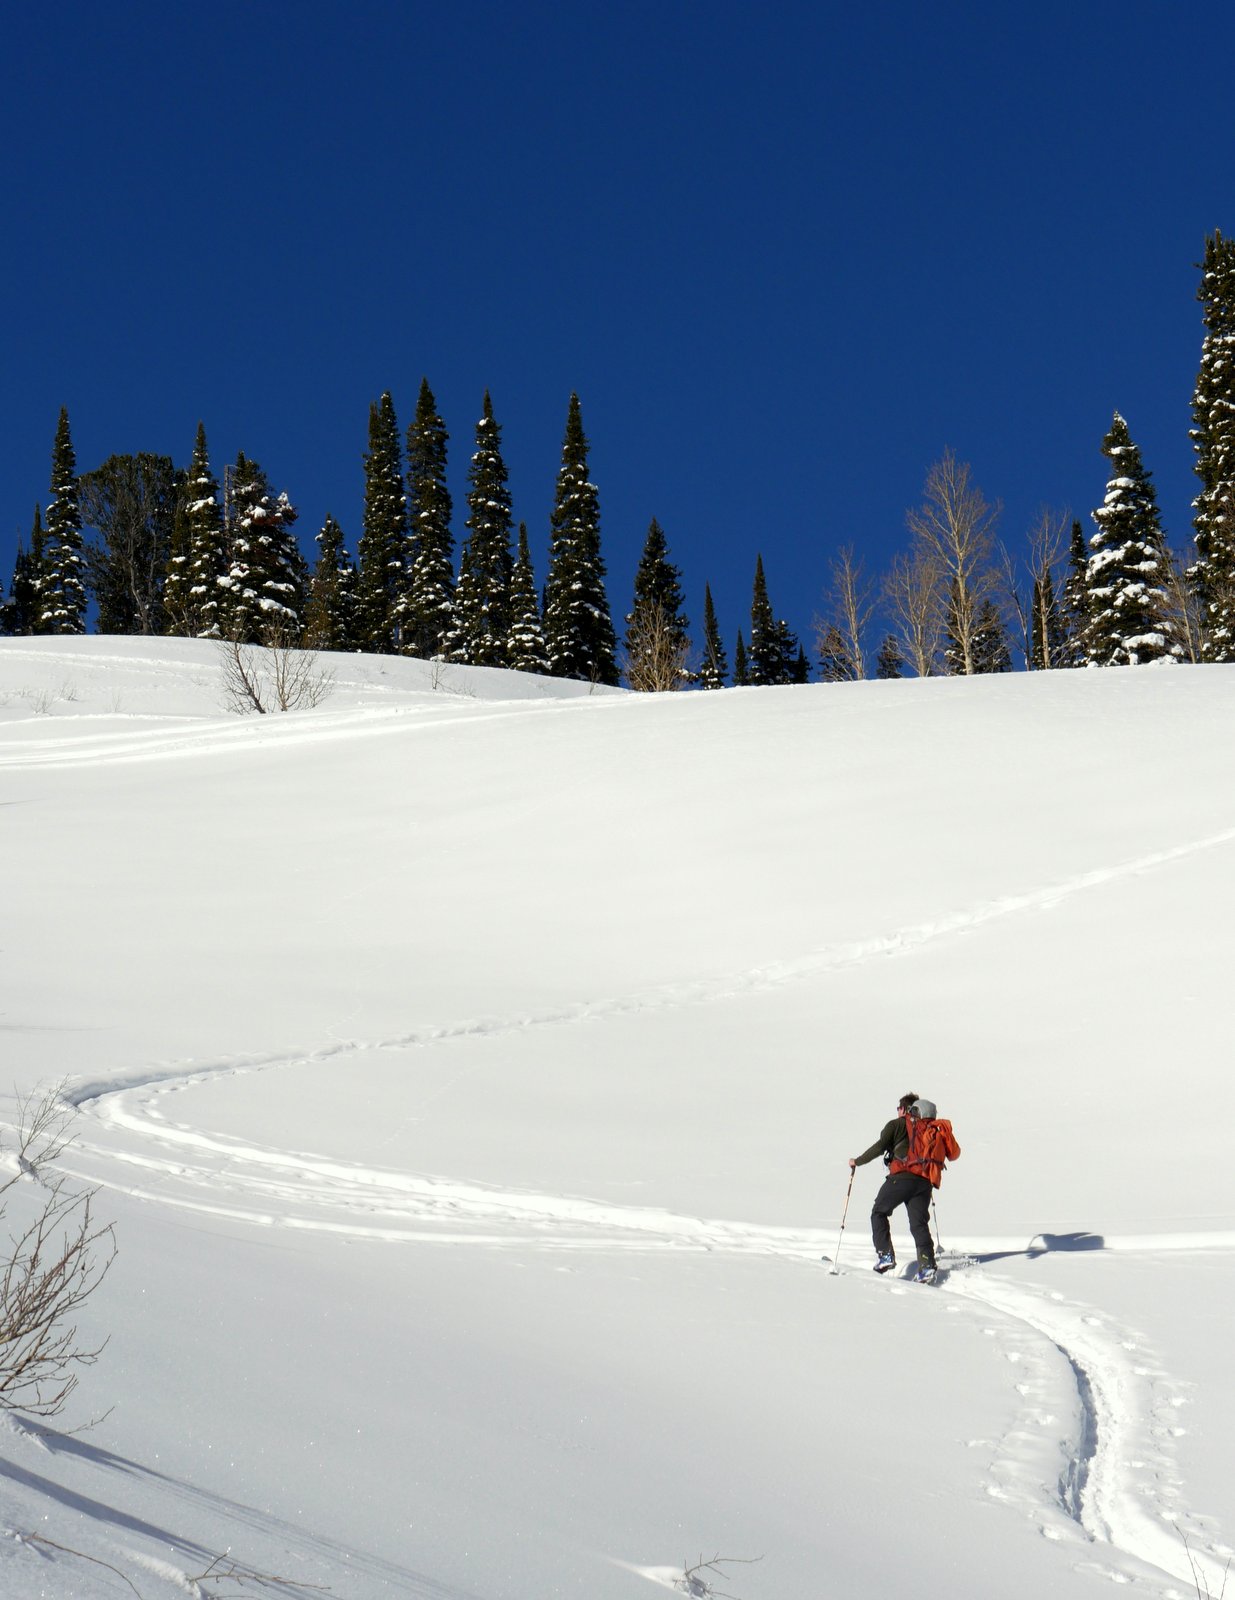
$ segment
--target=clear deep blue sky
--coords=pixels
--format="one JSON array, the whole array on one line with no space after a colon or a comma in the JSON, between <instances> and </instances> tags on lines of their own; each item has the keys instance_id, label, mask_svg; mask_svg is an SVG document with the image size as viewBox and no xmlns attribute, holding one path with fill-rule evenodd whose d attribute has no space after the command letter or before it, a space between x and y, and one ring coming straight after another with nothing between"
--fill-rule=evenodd
<instances>
[{"instance_id":1,"label":"clear deep blue sky","mask_svg":"<svg viewBox=\"0 0 1235 1600\"><path fill-rule=\"evenodd\" d=\"M69 3L9 10L1 50L5 342L0 437L0 569L7 584L16 542L46 494L57 409L67 404L81 471L114 452L153 450L187 463L198 418L205 421L216 473L243 448L300 507L305 548L329 510L358 538L369 401L389 388L404 428L426 375L449 428L458 538L475 420L487 385L502 429L517 517L527 520L539 580L569 392L578 390L591 447L614 616L624 612L649 517L662 522L696 623L709 580L729 647L747 617L756 551L763 551L773 606L808 637L835 547L849 541L878 569L905 543L904 518L932 461L950 445L1004 510L1003 536L1015 542L1043 502L1088 514L1107 478L1099 443L1118 407L1154 474L1172 542L1186 538L1193 487L1189 406L1202 337L1195 268L1209 230L1235 231L1235 128L1228 80L1235 55L1235 7L1208 3L884 4L410 3Z\"/></svg>"}]
</instances>

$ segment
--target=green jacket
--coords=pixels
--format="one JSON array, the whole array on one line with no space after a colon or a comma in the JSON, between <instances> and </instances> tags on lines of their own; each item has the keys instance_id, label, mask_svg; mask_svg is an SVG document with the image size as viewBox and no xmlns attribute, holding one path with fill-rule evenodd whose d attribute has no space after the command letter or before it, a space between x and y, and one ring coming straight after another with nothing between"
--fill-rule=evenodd
<instances>
[{"instance_id":1,"label":"green jacket","mask_svg":"<svg viewBox=\"0 0 1235 1600\"><path fill-rule=\"evenodd\" d=\"M904 1116L889 1121L884 1127L877 1141L862 1154L855 1159L855 1165L863 1165L882 1155L896 1159L904 1159L908 1153L909 1144L908 1133Z\"/></svg>"}]
</instances>

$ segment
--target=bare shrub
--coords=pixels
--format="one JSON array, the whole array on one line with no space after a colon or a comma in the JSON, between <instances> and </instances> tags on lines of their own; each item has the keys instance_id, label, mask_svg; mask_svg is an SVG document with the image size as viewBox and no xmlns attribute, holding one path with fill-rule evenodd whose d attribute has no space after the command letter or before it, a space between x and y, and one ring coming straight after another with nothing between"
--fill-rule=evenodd
<instances>
[{"instance_id":1,"label":"bare shrub","mask_svg":"<svg viewBox=\"0 0 1235 1600\"><path fill-rule=\"evenodd\" d=\"M225 700L228 709L241 714L263 714L313 708L322 703L334 689L333 674L320 668L317 653L271 629L264 644L249 644L234 638L220 642L219 649Z\"/></svg>"},{"instance_id":2,"label":"bare shrub","mask_svg":"<svg viewBox=\"0 0 1235 1600\"><path fill-rule=\"evenodd\" d=\"M697 1563L693 1565L684 1564L682 1575L674 1581L674 1588L696 1600L738 1600L738 1598L714 1586L717 1579L729 1581L724 1569L736 1565L753 1565L763 1558L725 1558L718 1555L705 1561L701 1554Z\"/></svg>"},{"instance_id":3,"label":"bare shrub","mask_svg":"<svg viewBox=\"0 0 1235 1600\"><path fill-rule=\"evenodd\" d=\"M56 1164L71 1142L69 1129L74 1112L62 1099L62 1084L44 1093L20 1100L14 1171L0 1186L0 1215L6 1216L17 1184L33 1183L42 1189L33 1221L18 1224L6 1262L0 1268L0 1407L46 1418L59 1414L78 1383L78 1369L94 1364L104 1345L85 1345L78 1337L75 1315L105 1277L117 1252L111 1224L98 1224L93 1210L94 1190L73 1187Z\"/></svg>"}]
</instances>

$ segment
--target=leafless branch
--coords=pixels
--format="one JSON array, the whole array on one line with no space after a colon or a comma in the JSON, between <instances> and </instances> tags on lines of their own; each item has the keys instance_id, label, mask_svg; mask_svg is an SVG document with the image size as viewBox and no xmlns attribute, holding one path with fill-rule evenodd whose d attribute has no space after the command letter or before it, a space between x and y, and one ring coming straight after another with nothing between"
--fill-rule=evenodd
<instances>
[{"instance_id":1,"label":"leafless branch","mask_svg":"<svg viewBox=\"0 0 1235 1600\"><path fill-rule=\"evenodd\" d=\"M884 584L883 597L885 606L893 623L904 658L919 677L929 677L937 671L943 636L945 590L942 568L931 552L916 547L910 554L897 554Z\"/></svg>"},{"instance_id":2,"label":"leafless branch","mask_svg":"<svg viewBox=\"0 0 1235 1600\"><path fill-rule=\"evenodd\" d=\"M715 1588L712 1582L712 1577L719 1577L728 1581L728 1576L724 1570L728 1566L757 1564L763 1558L724 1558L718 1554L706 1561L700 1554L698 1562L692 1566L684 1562L682 1575L674 1583L675 1588L696 1600L737 1600L737 1597Z\"/></svg>"}]
</instances>

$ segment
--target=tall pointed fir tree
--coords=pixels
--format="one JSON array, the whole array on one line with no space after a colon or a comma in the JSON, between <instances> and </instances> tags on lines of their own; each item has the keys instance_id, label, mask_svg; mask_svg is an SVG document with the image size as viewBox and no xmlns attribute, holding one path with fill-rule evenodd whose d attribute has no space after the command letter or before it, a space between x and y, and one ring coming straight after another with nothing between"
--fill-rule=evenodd
<instances>
[{"instance_id":1,"label":"tall pointed fir tree","mask_svg":"<svg viewBox=\"0 0 1235 1600\"><path fill-rule=\"evenodd\" d=\"M9 600L6 608L5 631L12 636L29 636L39 632L40 610L39 594L43 559L44 537L41 508L36 505L28 548L20 543L16 555Z\"/></svg>"},{"instance_id":2,"label":"tall pointed fir tree","mask_svg":"<svg viewBox=\"0 0 1235 1600\"><path fill-rule=\"evenodd\" d=\"M973 674L997 674L1011 671L1011 655L1006 626L997 606L988 596L979 605L976 618L972 644Z\"/></svg>"},{"instance_id":3,"label":"tall pointed fir tree","mask_svg":"<svg viewBox=\"0 0 1235 1600\"><path fill-rule=\"evenodd\" d=\"M454 543L451 529L452 501L446 478L448 434L426 379L422 379L415 415L407 436L411 558L406 601L402 625L402 648L405 653L428 659L443 657L447 641L455 630L454 597Z\"/></svg>"},{"instance_id":4,"label":"tall pointed fir tree","mask_svg":"<svg viewBox=\"0 0 1235 1600\"><path fill-rule=\"evenodd\" d=\"M510 584L510 629L507 652L508 664L512 669L548 675L549 663L529 547L526 524L519 522L517 553Z\"/></svg>"},{"instance_id":5,"label":"tall pointed fir tree","mask_svg":"<svg viewBox=\"0 0 1235 1600\"><path fill-rule=\"evenodd\" d=\"M39 594L38 632L53 635L84 634L86 606L85 573L76 467L67 409L61 409L54 443L50 486L51 498L47 506Z\"/></svg>"},{"instance_id":6,"label":"tall pointed fir tree","mask_svg":"<svg viewBox=\"0 0 1235 1600\"><path fill-rule=\"evenodd\" d=\"M311 648L337 651L355 649L356 574L346 549L342 529L334 517L328 514L316 539L319 553L310 582L305 612L305 641Z\"/></svg>"},{"instance_id":7,"label":"tall pointed fir tree","mask_svg":"<svg viewBox=\"0 0 1235 1600\"><path fill-rule=\"evenodd\" d=\"M1182 657L1183 649L1168 614L1167 598L1170 582L1170 558L1161 528L1154 487L1122 416L1117 413L1101 448L1112 468L1103 506L1091 513L1098 530L1091 537L1086 573L1086 604L1090 621L1088 652L1090 664L1101 666L1135 665Z\"/></svg>"},{"instance_id":8,"label":"tall pointed fir tree","mask_svg":"<svg viewBox=\"0 0 1235 1600\"><path fill-rule=\"evenodd\" d=\"M220 611L223 595L221 584L229 566L218 483L211 469L204 425L199 422L191 461L186 475L180 513L182 522L188 581L184 604L184 630L189 636L215 638L222 636Z\"/></svg>"},{"instance_id":9,"label":"tall pointed fir tree","mask_svg":"<svg viewBox=\"0 0 1235 1600\"><path fill-rule=\"evenodd\" d=\"M804 656L797 638L784 620L776 618L769 600L761 553L757 558L752 597L750 646L747 655L747 681L753 685L775 685L806 681L809 674L809 664L803 677Z\"/></svg>"},{"instance_id":10,"label":"tall pointed fir tree","mask_svg":"<svg viewBox=\"0 0 1235 1600\"><path fill-rule=\"evenodd\" d=\"M571 394L551 520L550 559L543 626L553 675L608 685L617 685L616 642L605 586L606 569L601 553L598 491L588 474L588 442L583 431L578 395Z\"/></svg>"},{"instance_id":11,"label":"tall pointed fir tree","mask_svg":"<svg viewBox=\"0 0 1235 1600\"><path fill-rule=\"evenodd\" d=\"M705 585L703 659L699 675L700 686L707 691L724 687L728 671L727 658L719 630L710 585Z\"/></svg>"},{"instance_id":12,"label":"tall pointed fir tree","mask_svg":"<svg viewBox=\"0 0 1235 1600\"><path fill-rule=\"evenodd\" d=\"M750 682L747 653L741 629L739 629L735 646L733 682L735 686L747 686Z\"/></svg>"},{"instance_id":13,"label":"tall pointed fir tree","mask_svg":"<svg viewBox=\"0 0 1235 1600\"><path fill-rule=\"evenodd\" d=\"M510 547L512 519L507 470L501 452L501 430L494 417L490 395L486 389L476 431L476 446L469 467L468 516L465 524L469 531L461 552L459 577L455 592L455 629L447 645L448 659L474 665L500 667L507 666L510 625L510 588L513 564Z\"/></svg>"},{"instance_id":14,"label":"tall pointed fir tree","mask_svg":"<svg viewBox=\"0 0 1235 1600\"><path fill-rule=\"evenodd\" d=\"M298 514L285 492L275 496L261 467L241 452L232 471L227 503L228 570L219 584L222 594L220 623L225 636L245 643L282 644L299 642L303 629L303 618L308 574L292 528Z\"/></svg>"},{"instance_id":15,"label":"tall pointed fir tree","mask_svg":"<svg viewBox=\"0 0 1235 1600\"><path fill-rule=\"evenodd\" d=\"M391 395L387 391L369 409L369 449L365 457L365 487L363 529L359 542L358 627L361 648L376 653L394 653L401 641L401 621L407 606L408 526L399 432Z\"/></svg>"},{"instance_id":16,"label":"tall pointed fir tree","mask_svg":"<svg viewBox=\"0 0 1235 1600\"><path fill-rule=\"evenodd\" d=\"M1201 606L1203 625L1202 656L1206 661L1235 662L1235 243L1216 232L1207 238L1198 297L1204 307L1204 334L1201 362L1193 398L1195 469L1202 483L1194 505L1197 559L1189 574Z\"/></svg>"}]
</instances>

